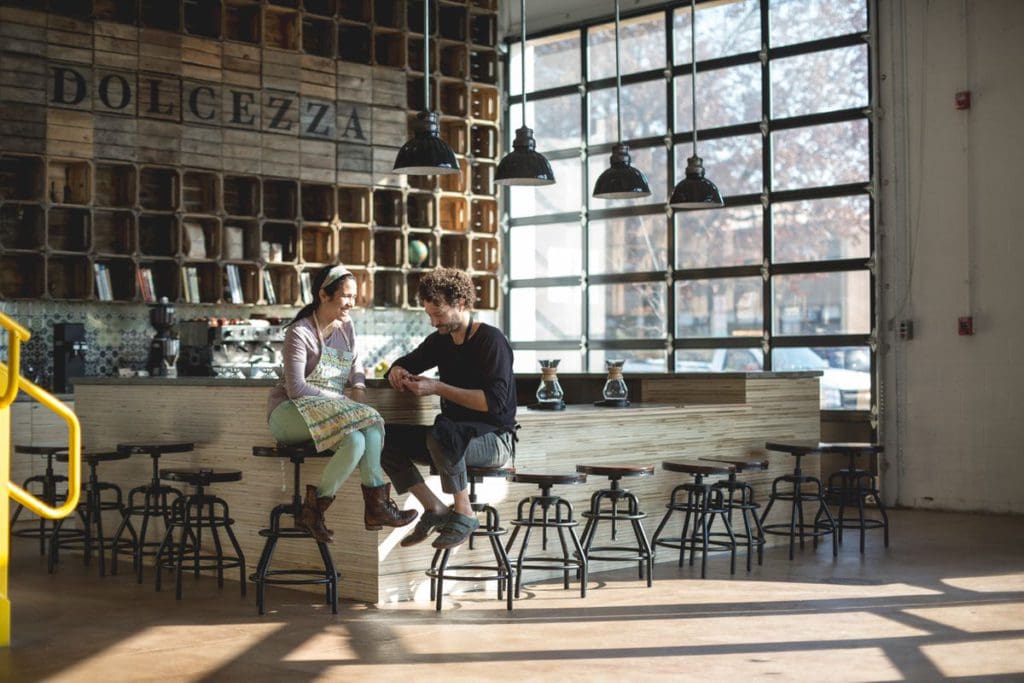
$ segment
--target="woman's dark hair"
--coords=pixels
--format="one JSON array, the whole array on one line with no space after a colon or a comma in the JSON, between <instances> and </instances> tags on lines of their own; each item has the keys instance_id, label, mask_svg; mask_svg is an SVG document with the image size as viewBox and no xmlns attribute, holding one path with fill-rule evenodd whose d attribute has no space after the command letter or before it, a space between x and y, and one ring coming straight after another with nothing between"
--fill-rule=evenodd
<instances>
[{"instance_id":1,"label":"woman's dark hair","mask_svg":"<svg viewBox=\"0 0 1024 683\"><path fill-rule=\"evenodd\" d=\"M423 275L418 284L418 295L421 301L441 305L451 306L461 303L468 309L472 309L475 302L475 290L472 280L467 273L459 269L442 267L431 271Z\"/></svg>"},{"instance_id":2,"label":"woman's dark hair","mask_svg":"<svg viewBox=\"0 0 1024 683\"><path fill-rule=\"evenodd\" d=\"M302 319L311 316L318 306L320 302L319 293L322 289L331 298L340 289L345 281L350 279L354 281L355 277L350 271L336 279L324 287L324 283L331 271L341 266L333 266L329 265L320 269L312 278L311 289L313 293L313 301L305 305L285 327L291 326Z\"/></svg>"}]
</instances>

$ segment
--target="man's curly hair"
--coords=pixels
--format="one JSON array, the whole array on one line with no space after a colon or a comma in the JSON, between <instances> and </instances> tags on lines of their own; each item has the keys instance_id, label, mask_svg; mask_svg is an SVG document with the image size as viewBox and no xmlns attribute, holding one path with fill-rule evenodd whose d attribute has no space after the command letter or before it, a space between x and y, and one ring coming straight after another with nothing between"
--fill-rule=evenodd
<instances>
[{"instance_id":1,"label":"man's curly hair","mask_svg":"<svg viewBox=\"0 0 1024 683\"><path fill-rule=\"evenodd\" d=\"M472 281L468 274L459 269L442 267L431 271L423 275L418 284L418 294L420 301L424 303L428 302L438 305L452 306L461 303L468 309L472 309L475 301L475 289Z\"/></svg>"}]
</instances>

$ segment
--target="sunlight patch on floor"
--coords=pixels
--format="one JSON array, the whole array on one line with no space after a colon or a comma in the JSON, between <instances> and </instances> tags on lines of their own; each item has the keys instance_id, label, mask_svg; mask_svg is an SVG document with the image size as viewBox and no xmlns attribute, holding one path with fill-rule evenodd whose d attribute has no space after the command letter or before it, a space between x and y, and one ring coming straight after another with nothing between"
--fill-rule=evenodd
<instances>
[{"instance_id":1,"label":"sunlight patch on floor","mask_svg":"<svg viewBox=\"0 0 1024 683\"><path fill-rule=\"evenodd\" d=\"M1000 575L986 576L956 577L944 579L943 583L955 588L983 593L992 592L1019 592L1024 593L1024 573L1013 573Z\"/></svg>"},{"instance_id":2,"label":"sunlight patch on floor","mask_svg":"<svg viewBox=\"0 0 1024 683\"><path fill-rule=\"evenodd\" d=\"M682 648L703 648L727 645L732 648L745 646L783 643L840 642L850 640L873 640L927 636L927 632L872 613L860 611L783 615L746 612L724 617L717 612L673 616L652 614L649 609L638 607L634 612L624 607L612 617L597 618L593 616L572 621L518 623L514 620L504 624L491 623L488 628L491 634L486 645L477 640L478 623L394 625L393 630L407 652L413 654L503 653L534 650L539 658L555 658L569 651L607 650L616 648L615 638L594 638L595 633L611 634L629 630L628 646L623 646L622 656L629 656L632 651L656 652L663 648L667 654ZM548 649L537 649L537 642L549 643Z\"/></svg>"},{"instance_id":3,"label":"sunlight patch on floor","mask_svg":"<svg viewBox=\"0 0 1024 683\"><path fill-rule=\"evenodd\" d=\"M61 672L60 680L78 681L89 680L106 680L111 671L149 671L152 667L153 657L181 657L184 650L188 652L187 671L216 671L272 637L277 632L287 627L285 623L269 623L236 625L232 624L195 624L151 627L143 629ZM189 648L191 642L196 646Z\"/></svg>"},{"instance_id":4,"label":"sunlight patch on floor","mask_svg":"<svg viewBox=\"0 0 1024 683\"><path fill-rule=\"evenodd\" d=\"M1024 650L1024 638L1011 638L950 644L928 645L921 647L923 653L945 677L962 676L989 676L1019 674L1024 673L1024 659L1021 655Z\"/></svg>"},{"instance_id":5,"label":"sunlight patch on floor","mask_svg":"<svg viewBox=\"0 0 1024 683\"><path fill-rule=\"evenodd\" d=\"M487 662L434 663L430 661L398 664L362 665L331 667L317 680L383 680L442 679L447 683L477 683L484 681L556 680L553 667L558 666L557 680L639 680L639 673L635 676L629 672L642 672L645 680L756 680L771 678L784 681L820 681L826 678L831 683L852 683L904 681L905 677L880 648L831 648L767 652L753 651L724 654L618 657L605 658L594 656L566 659L556 663L524 653L510 653L508 658Z\"/></svg>"},{"instance_id":6,"label":"sunlight patch on floor","mask_svg":"<svg viewBox=\"0 0 1024 683\"><path fill-rule=\"evenodd\" d=\"M353 661L358 659L358 654L351 646L351 637L346 634L327 631L313 634L293 650L283 657L283 661L318 661L326 659L333 661Z\"/></svg>"},{"instance_id":7,"label":"sunlight patch on floor","mask_svg":"<svg viewBox=\"0 0 1024 683\"><path fill-rule=\"evenodd\" d=\"M952 629L969 633L1003 632L1018 630L1024 631L1024 610L1019 603L978 604L910 609L904 611L909 614L937 623Z\"/></svg>"}]
</instances>

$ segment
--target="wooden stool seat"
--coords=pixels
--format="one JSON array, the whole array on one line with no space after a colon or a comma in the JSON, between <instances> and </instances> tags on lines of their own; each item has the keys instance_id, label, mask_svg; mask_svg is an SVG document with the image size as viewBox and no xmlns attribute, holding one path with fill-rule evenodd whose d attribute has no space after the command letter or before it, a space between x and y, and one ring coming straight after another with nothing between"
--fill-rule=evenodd
<instances>
[{"instance_id":1,"label":"wooden stool seat","mask_svg":"<svg viewBox=\"0 0 1024 683\"><path fill-rule=\"evenodd\" d=\"M725 464L709 465L691 462L665 461L662 464L662 469L673 472L705 476L722 475L726 475L735 470L735 466Z\"/></svg>"},{"instance_id":2,"label":"wooden stool seat","mask_svg":"<svg viewBox=\"0 0 1024 683\"><path fill-rule=\"evenodd\" d=\"M214 483L236 482L242 480L242 472L238 470L217 470L202 468L169 468L160 470L160 479L174 481L200 487L206 487Z\"/></svg>"},{"instance_id":3,"label":"wooden stool seat","mask_svg":"<svg viewBox=\"0 0 1024 683\"><path fill-rule=\"evenodd\" d=\"M189 452L194 450L195 446L195 442L171 441L167 441L153 440L155 441L137 442L126 442L117 444L117 450L131 455L138 454L148 454L155 457L158 457L163 454Z\"/></svg>"},{"instance_id":4,"label":"wooden stool seat","mask_svg":"<svg viewBox=\"0 0 1024 683\"><path fill-rule=\"evenodd\" d=\"M28 445L16 444L13 448L14 453L26 455L38 455L53 456L62 453L67 453L69 447L65 444L59 445Z\"/></svg>"},{"instance_id":5,"label":"wooden stool seat","mask_svg":"<svg viewBox=\"0 0 1024 683\"><path fill-rule=\"evenodd\" d=\"M313 441L311 440L298 444L287 444L279 443L275 446L254 446L252 449L253 456L260 457L267 457L288 458L294 461L302 462L304 458L328 458L333 456L333 451L326 451L318 452Z\"/></svg>"},{"instance_id":6,"label":"wooden stool seat","mask_svg":"<svg viewBox=\"0 0 1024 683\"><path fill-rule=\"evenodd\" d=\"M496 466L480 466L466 465L467 476L471 478L475 477L479 478L498 477L507 478L515 474L516 470L512 467Z\"/></svg>"},{"instance_id":7,"label":"wooden stool seat","mask_svg":"<svg viewBox=\"0 0 1024 683\"><path fill-rule=\"evenodd\" d=\"M562 485L581 484L586 482L588 476L584 473L560 474L532 473L528 473L516 472L508 477L509 481L520 483L527 483L536 484L543 487L550 487L556 485Z\"/></svg>"},{"instance_id":8,"label":"wooden stool seat","mask_svg":"<svg viewBox=\"0 0 1024 683\"><path fill-rule=\"evenodd\" d=\"M80 455L82 462L92 466L98 465L101 462L115 461L127 459L131 457L131 453L116 451L92 451L88 452L82 452ZM58 453L55 458L58 462L67 463L69 459L69 454L66 452Z\"/></svg>"},{"instance_id":9,"label":"wooden stool seat","mask_svg":"<svg viewBox=\"0 0 1024 683\"><path fill-rule=\"evenodd\" d=\"M769 466L769 461L764 459L758 460L744 460L710 456L700 456L698 460L709 462L721 463L729 465L738 473L767 470Z\"/></svg>"},{"instance_id":10,"label":"wooden stool seat","mask_svg":"<svg viewBox=\"0 0 1024 683\"><path fill-rule=\"evenodd\" d=\"M597 476L603 476L611 478L652 476L655 472L655 465L576 465L576 471L580 473L589 474Z\"/></svg>"}]
</instances>

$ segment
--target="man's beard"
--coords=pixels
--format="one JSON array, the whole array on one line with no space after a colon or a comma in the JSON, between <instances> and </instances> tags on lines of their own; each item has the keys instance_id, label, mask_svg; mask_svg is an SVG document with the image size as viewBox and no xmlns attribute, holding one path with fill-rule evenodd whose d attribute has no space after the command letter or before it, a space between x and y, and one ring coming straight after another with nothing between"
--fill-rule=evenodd
<instances>
[{"instance_id":1,"label":"man's beard","mask_svg":"<svg viewBox=\"0 0 1024 683\"><path fill-rule=\"evenodd\" d=\"M437 329L439 333L444 334L450 335L461 327L461 321L451 321L438 326Z\"/></svg>"}]
</instances>

